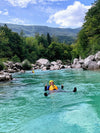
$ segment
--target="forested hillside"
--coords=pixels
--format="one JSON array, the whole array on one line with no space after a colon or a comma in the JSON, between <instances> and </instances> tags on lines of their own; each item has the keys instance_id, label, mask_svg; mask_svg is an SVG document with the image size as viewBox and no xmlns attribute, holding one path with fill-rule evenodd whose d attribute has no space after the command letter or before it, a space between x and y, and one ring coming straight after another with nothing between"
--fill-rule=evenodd
<instances>
[{"instance_id":1,"label":"forested hillside","mask_svg":"<svg viewBox=\"0 0 100 133\"><path fill-rule=\"evenodd\" d=\"M43 35L36 34L35 37L24 37L23 34L19 34L15 32L11 32L13 31L6 26L8 25L5 25L0 27L0 58L2 61L7 60L11 60L15 62L19 62L25 60L23 59L27 59L32 63L34 63L37 59L42 58L48 58L50 60L54 60L61 59L62 61L66 60L66 61L70 59L71 61L71 54L70 56L71 50L72 50L70 45L66 45L65 43L61 43L57 42L57 38L53 37L50 36L48 32L47 35Z\"/></svg>"},{"instance_id":2,"label":"forested hillside","mask_svg":"<svg viewBox=\"0 0 100 133\"><path fill-rule=\"evenodd\" d=\"M79 33L78 35L78 39L76 45L74 47L74 56L82 56L80 57L84 58L91 54L95 54L98 51L100 51L100 0L96 0L94 4L92 6L87 13L85 17L85 22L82 29Z\"/></svg>"},{"instance_id":3,"label":"forested hillside","mask_svg":"<svg viewBox=\"0 0 100 133\"><path fill-rule=\"evenodd\" d=\"M25 33L24 34L24 36L28 37L32 36L32 37L36 36L34 35L38 33L41 35L42 34L47 35L48 32L50 35L50 36L54 36L57 37L57 38L60 43L67 42L65 43L70 44L72 43L76 40L78 32L79 32L81 28L72 29L70 28L54 28L46 26L36 26L32 25L34 26L30 25L28 26L22 25L10 24L6 24L8 27L9 28L14 32L16 32L20 35L21 32ZM0 23L1 26L4 26L4 24L2 23Z\"/></svg>"}]
</instances>

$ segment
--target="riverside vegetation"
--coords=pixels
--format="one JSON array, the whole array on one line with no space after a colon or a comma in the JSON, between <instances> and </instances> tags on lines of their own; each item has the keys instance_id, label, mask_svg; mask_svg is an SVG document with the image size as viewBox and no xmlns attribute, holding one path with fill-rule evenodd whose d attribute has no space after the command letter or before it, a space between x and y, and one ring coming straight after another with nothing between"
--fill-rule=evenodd
<instances>
[{"instance_id":1,"label":"riverside vegetation","mask_svg":"<svg viewBox=\"0 0 100 133\"><path fill-rule=\"evenodd\" d=\"M96 54L99 50L100 52L100 22L99 24L100 16L100 0L96 0L94 4L92 6L88 11L85 17L85 22L82 27L82 31L81 29L79 33L78 32L77 41L69 45L65 43L60 43L58 42L56 37L52 36L51 37L49 33L48 32L47 35L40 34L42 35L36 34L35 37L25 37L23 32L21 30L20 35L18 33L14 32L12 32L12 30L8 28L6 24L5 25L0 27L0 68L1 70L4 69L4 66L2 62L6 61L21 62L26 59L31 63L35 63L39 58L45 58L51 61L62 60L62 62L68 64L66 63L72 62L74 58L78 58L78 60L80 56L84 60L87 56Z\"/></svg>"}]
</instances>

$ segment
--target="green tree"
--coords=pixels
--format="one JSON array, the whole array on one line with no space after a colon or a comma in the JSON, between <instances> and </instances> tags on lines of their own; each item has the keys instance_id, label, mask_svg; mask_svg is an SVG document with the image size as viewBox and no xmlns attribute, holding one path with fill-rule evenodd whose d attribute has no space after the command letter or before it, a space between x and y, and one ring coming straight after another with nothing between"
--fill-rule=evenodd
<instances>
[{"instance_id":1,"label":"green tree","mask_svg":"<svg viewBox=\"0 0 100 133\"><path fill-rule=\"evenodd\" d=\"M47 33L47 41L48 47L51 43L51 38L49 33Z\"/></svg>"},{"instance_id":2,"label":"green tree","mask_svg":"<svg viewBox=\"0 0 100 133\"><path fill-rule=\"evenodd\" d=\"M82 30L79 33L77 41L77 46L76 44L74 48L75 48L76 49L77 47L78 55L78 56L82 56L80 57L84 58L91 54L95 54L96 52L100 50L100 38L99 40L100 36L100 21L99 23L100 19L100 0L97 0L88 11L85 17L85 24L84 22ZM72 50L75 51L74 49Z\"/></svg>"}]
</instances>

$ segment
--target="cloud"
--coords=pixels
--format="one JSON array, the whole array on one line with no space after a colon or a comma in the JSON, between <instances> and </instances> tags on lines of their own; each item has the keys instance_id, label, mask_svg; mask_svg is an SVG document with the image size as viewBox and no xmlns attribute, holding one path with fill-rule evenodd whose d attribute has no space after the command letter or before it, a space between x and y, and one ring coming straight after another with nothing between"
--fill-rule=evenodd
<instances>
[{"instance_id":1,"label":"cloud","mask_svg":"<svg viewBox=\"0 0 100 133\"><path fill-rule=\"evenodd\" d=\"M27 6L29 3L36 4L36 0L5 0L9 2L14 6L20 6L22 8L27 7Z\"/></svg>"},{"instance_id":2,"label":"cloud","mask_svg":"<svg viewBox=\"0 0 100 133\"><path fill-rule=\"evenodd\" d=\"M51 2L56 2L67 1L65 0L5 0L7 1L13 5L14 6L18 6L22 8L27 7L27 6L29 3L34 4L42 3Z\"/></svg>"},{"instance_id":3,"label":"cloud","mask_svg":"<svg viewBox=\"0 0 100 133\"><path fill-rule=\"evenodd\" d=\"M3 15L8 15L8 10L6 9L3 10L5 11L0 11L0 14Z\"/></svg>"},{"instance_id":4,"label":"cloud","mask_svg":"<svg viewBox=\"0 0 100 133\"><path fill-rule=\"evenodd\" d=\"M15 19L11 19L11 23L16 24L24 24L24 20L22 20L18 18L13 18Z\"/></svg>"},{"instance_id":5,"label":"cloud","mask_svg":"<svg viewBox=\"0 0 100 133\"><path fill-rule=\"evenodd\" d=\"M0 14L2 14L2 11L0 11Z\"/></svg>"},{"instance_id":6,"label":"cloud","mask_svg":"<svg viewBox=\"0 0 100 133\"><path fill-rule=\"evenodd\" d=\"M3 15L8 15L8 10L6 8L3 13Z\"/></svg>"},{"instance_id":7,"label":"cloud","mask_svg":"<svg viewBox=\"0 0 100 133\"><path fill-rule=\"evenodd\" d=\"M91 6L86 6L78 1L75 1L74 4L69 6L64 10L59 11L52 15L51 15L47 21L49 23L55 22L57 24L61 26L59 27L64 27L68 28L69 27L74 28L81 27L84 21L84 18L86 13Z\"/></svg>"}]
</instances>

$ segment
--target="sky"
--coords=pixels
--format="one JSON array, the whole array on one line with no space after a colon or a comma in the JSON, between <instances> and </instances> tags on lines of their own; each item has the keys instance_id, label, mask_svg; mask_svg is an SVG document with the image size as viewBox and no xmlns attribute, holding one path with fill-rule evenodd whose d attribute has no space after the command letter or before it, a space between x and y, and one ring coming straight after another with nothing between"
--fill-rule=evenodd
<instances>
[{"instance_id":1,"label":"sky","mask_svg":"<svg viewBox=\"0 0 100 133\"><path fill-rule=\"evenodd\" d=\"M0 23L7 23L23 25L37 25L53 27L66 28L78 28L82 26L84 22L84 20L86 13L91 7L93 4L95 0L0 0Z\"/></svg>"}]
</instances>

